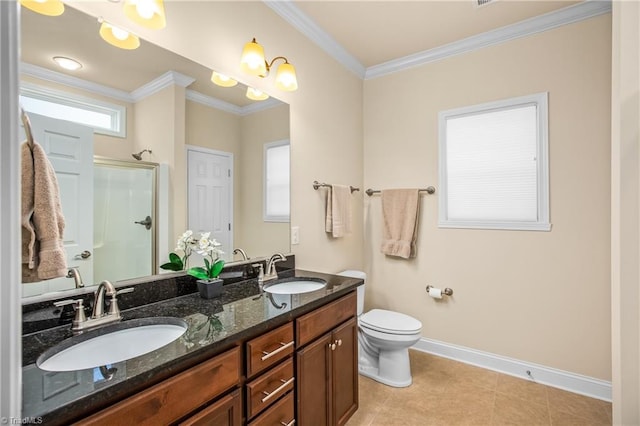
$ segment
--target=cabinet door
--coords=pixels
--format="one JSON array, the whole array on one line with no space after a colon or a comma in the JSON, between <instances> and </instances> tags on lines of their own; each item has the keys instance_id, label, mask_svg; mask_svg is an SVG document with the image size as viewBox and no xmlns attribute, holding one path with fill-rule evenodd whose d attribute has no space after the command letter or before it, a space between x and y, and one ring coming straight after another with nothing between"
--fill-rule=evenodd
<instances>
[{"instance_id":1,"label":"cabinet door","mask_svg":"<svg viewBox=\"0 0 640 426\"><path fill-rule=\"evenodd\" d=\"M330 334L326 334L297 352L297 420L300 425L309 426L326 426L330 424L331 415L329 402L331 389L330 385L331 377L330 373L332 352L330 346L333 342Z\"/></svg>"},{"instance_id":2,"label":"cabinet door","mask_svg":"<svg viewBox=\"0 0 640 426\"><path fill-rule=\"evenodd\" d=\"M333 425L344 425L350 417L354 414L358 407L358 383L357 354L358 350L357 321L353 318L335 329L332 334L333 343L337 346L331 351L333 358L332 378L333 410Z\"/></svg>"}]
</instances>

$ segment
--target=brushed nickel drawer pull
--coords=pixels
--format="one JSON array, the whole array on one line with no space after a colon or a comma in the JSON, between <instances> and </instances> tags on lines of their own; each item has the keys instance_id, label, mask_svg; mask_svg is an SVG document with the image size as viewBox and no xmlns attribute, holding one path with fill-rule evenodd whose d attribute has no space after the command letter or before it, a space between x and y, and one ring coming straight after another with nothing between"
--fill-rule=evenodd
<instances>
[{"instance_id":1,"label":"brushed nickel drawer pull","mask_svg":"<svg viewBox=\"0 0 640 426\"><path fill-rule=\"evenodd\" d=\"M263 403L267 401L285 388L294 381L295 377L293 377L288 380L281 379L282 384L277 388L274 391L270 392L263 391L263 394L266 396L260 400L263 402Z\"/></svg>"},{"instance_id":2,"label":"brushed nickel drawer pull","mask_svg":"<svg viewBox=\"0 0 640 426\"><path fill-rule=\"evenodd\" d=\"M281 347L271 352L262 351L263 355L261 358L262 362L269 358L286 349L294 345L294 341L290 342L285 344L285 343L280 342Z\"/></svg>"},{"instance_id":3,"label":"brushed nickel drawer pull","mask_svg":"<svg viewBox=\"0 0 640 426\"><path fill-rule=\"evenodd\" d=\"M295 423L295 419L292 420L288 423L284 422L280 422L281 425L286 426L293 426Z\"/></svg>"}]
</instances>

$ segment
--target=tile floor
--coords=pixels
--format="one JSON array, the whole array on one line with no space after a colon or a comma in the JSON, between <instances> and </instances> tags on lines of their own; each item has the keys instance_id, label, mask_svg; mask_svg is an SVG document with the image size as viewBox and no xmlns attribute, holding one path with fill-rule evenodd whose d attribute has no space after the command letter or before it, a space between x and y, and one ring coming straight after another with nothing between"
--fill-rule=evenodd
<instances>
[{"instance_id":1,"label":"tile floor","mask_svg":"<svg viewBox=\"0 0 640 426\"><path fill-rule=\"evenodd\" d=\"M500 426L506 425L529 426L548 425L559 426L577 426L612 425L612 411L610 403L568 392L547 386L410 349L413 383L409 388L391 388L360 375L359 382L359 409L348 422L346 426L378 426L477 425Z\"/></svg>"}]
</instances>

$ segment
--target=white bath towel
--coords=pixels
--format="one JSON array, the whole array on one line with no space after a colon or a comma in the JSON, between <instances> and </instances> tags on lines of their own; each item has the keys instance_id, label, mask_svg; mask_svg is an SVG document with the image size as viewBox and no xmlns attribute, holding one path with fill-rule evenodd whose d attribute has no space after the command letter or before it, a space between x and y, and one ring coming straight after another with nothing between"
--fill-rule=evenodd
<instances>
[{"instance_id":1,"label":"white bath towel","mask_svg":"<svg viewBox=\"0 0 640 426\"><path fill-rule=\"evenodd\" d=\"M381 252L386 255L399 257L407 259L416 257L416 244L418 224L419 200L419 189L391 189L393 190L382 190L383 235L381 247Z\"/></svg>"},{"instance_id":2,"label":"white bath towel","mask_svg":"<svg viewBox=\"0 0 640 426\"><path fill-rule=\"evenodd\" d=\"M341 185L331 185L327 194L325 225L325 232L330 233L335 238L339 238L351 234L351 230L352 212L350 200L351 191L349 186Z\"/></svg>"}]
</instances>

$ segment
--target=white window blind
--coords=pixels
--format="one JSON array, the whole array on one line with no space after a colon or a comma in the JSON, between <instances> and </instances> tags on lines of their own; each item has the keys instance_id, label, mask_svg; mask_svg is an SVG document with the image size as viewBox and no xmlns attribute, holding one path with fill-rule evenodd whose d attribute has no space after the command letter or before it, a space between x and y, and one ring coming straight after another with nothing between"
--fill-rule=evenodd
<instances>
[{"instance_id":1,"label":"white window blind","mask_svg":"<svg viewBox=\"0 0 640 426\"><path fill-rule=\"evenodd\" d=\"M271 222L288 222L290 214L290 154L289 143L288 140L269 143L264 145L264 220Z\"/></svg>"},{"instance_id":2,"label":"white window blind","mask_svg":"<svg viewBox=\"0 0 640 426\"><path fill-rule=\"evenodd\" d=\"M440 227L545 230L549 230L548 211L546 97L547 93L442 112L440 116Z\"/></svg>"}]
</instances>

